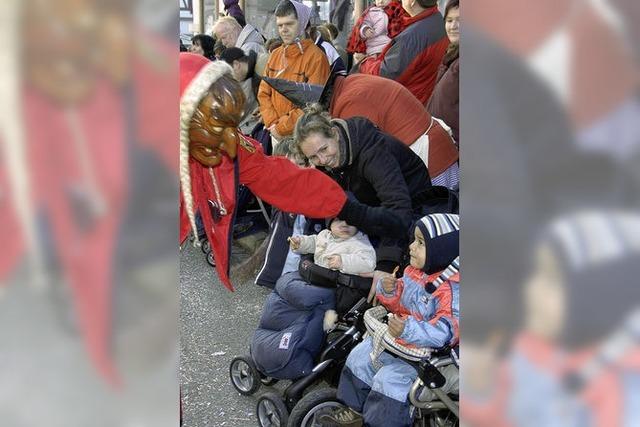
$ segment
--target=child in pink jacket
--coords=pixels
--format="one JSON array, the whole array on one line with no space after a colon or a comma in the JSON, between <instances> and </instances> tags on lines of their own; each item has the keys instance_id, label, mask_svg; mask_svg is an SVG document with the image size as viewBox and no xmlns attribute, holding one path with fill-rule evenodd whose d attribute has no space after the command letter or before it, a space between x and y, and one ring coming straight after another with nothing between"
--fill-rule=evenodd
<instances>
[{"instance_id":1,"label":"child in pink jacket","mask_svg":"<svg viewBox=\"0 0 640 427\"><path fill-rule=\"evenodd\" d=\"M348 44L347 51L354 54L354 58L358 55L357 59L366 56L376 56L382 52L385 47L395 35L402 31L403 27L403 19L406 14L400 2L396 0L376 0L375 5L366 9L356 23L352 31Z\"/></svg>"},{"instance_id":2,"label":"child in pink jacket","mask_svg":"<svg viewBox=\"0 0 640 427\"><path fill-rule=\"evenodd\" d=\"M375 6L370 8L364 18L363 24L360 29L360 35L365 41L367 50L366 51L367 56L379 54L391 39L388 35L388 17L382 7L386 6L391 0L376 0Z\"/></svg>"}]
</instances>

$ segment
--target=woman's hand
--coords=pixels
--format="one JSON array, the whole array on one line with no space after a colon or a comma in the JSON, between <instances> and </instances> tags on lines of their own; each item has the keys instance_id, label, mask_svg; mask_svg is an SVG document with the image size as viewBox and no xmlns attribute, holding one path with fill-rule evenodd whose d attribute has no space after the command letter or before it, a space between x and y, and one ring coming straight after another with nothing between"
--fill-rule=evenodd
<instances>
[{"instance_id":1,"label":"woman's hand","mask_svg":"<svg viewBox=\"0 0 640 427\"><path fill-rule=\"evenodd\" d=\"M373 29L370 27L366 27L363 31L364 38L367 39L372 38L374 35L375 34Z\"/></svg>"}]
</instances>

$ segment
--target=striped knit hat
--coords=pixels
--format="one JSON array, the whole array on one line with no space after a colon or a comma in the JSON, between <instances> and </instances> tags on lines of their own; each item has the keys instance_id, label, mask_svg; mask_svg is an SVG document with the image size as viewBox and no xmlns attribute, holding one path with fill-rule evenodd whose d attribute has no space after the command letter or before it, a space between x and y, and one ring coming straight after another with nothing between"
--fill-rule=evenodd
<instances>
[{"instance_id":1,"label":"striped knit hat","mask_svg":"<svg viewBox=\"0 0 640 427\"><path fill-rule=\"evenodd\" d=\"M563 344L571 348L579 348L601 340L621 325L629 314L640 308L640 288L637 284L637 279L640 275L640 217L634 212L610 211L584 211L559 218L551 223L541 237L541 243L548 245L559 265L561 273L565 298L564 326L562 340Z\"/></svg>"},{"instance_id":2,"label":"striped knit hat","mask_svg":"<svg viewBox=\"0 0 640 427\"><path fill-rule=\"evenodd\" d=\"M438 213L425 216L416 222L416 227L418 227L424 236L426 249L426 261L423 269L427 274L431 274L439 272L447 268L459 255L459 216L456 214L442 214Z\"/></svg>"}]
</instances>

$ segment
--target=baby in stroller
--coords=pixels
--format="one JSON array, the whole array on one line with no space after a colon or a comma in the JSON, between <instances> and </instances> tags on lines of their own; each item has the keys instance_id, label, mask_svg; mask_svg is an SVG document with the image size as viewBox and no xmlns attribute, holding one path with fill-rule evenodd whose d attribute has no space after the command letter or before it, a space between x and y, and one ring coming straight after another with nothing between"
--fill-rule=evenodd
<instances>
[{"instance_id":1,"label":"baby in stroller","mask_svg":"<svg viewBox=\"0 0 640 427\"><path fill-rule=\"evenodd\" d=\"M455 273L442 280L442 272L457 260L459 220L456 214L430 214L418 221L415 230L415 239L410 248L410 265L405 269L403 277L397 280L392 276L383 277L377 284L377 298L393 313L388 322L388 332L398 343L410 348L422 349L427 348L454 347L458 341L459 301L459 274ZM385 351L377 350L373 339L369 337L354 348L349 355L340 378L337 398L349 407L336 408L332 412L319 416L318 421L324 426L410 426L414 423L409 393L418 375L416 368L410 363ZM450 365L439 371L447 379L441 389L447 393L457 391L457 366Z\"/></svg>"},{"instance_id":2,"label":"baby in stroller","mask_svg":"<svg viewBox=\"0 0 640 427\"><path fill-rule=\"evenodd\" d=\"M329 228L322 231L316 235L294 235L289 240L292 251L301 254L314 254L314 263L319 266L347 274L360 275L364 277L372 277L376 264L376 253L367 236L343 220L335 218L330 221ZM337 312L332 309L325 312L323 327L325 331L332 329L338 318Z\"/></svg>"},{"instance_id":3,"label":"baby in stroller","mask_svg":"<svg viewBox=\"0 0 640 427\"><path fill-rule=\"evenodd\" d=\"M321 349L327 331L334 326L338 318L336 307L336 288L338 283L329 284L330 287L317 286L309 275L301 275L299 271L292 271L282 275L277 281L274 291L268 296L259 325L251 344L251 354L259 370L269 376L281 379L295 379L309 374ZM318 235L295 235L289 239L292 250L299 253L314 253L314 258L319 267L339 270L345 273L362 273L372 275L376 264L375 251L366 236L342 220L334 219L330 224L330 229L321 231Z\"/></svg>"}]
</instances>

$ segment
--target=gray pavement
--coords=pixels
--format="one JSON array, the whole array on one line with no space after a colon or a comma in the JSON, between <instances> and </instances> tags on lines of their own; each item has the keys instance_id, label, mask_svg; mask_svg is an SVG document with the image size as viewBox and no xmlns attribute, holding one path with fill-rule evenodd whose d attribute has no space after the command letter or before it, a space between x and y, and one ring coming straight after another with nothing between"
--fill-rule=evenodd
<instances>
[{"instance_id":1,"label":"gray pavement","mask_svg":"<svg viewBox=\"0 0 640 427\"><path fill-rule=\"evenodd\" d=\"M251 337L257 326L263 304L270 290L254 284L251 280L239 283L232 278L236 291L231 293L223 287L212 268L207 263L200 249L188 244L182 251L180 261L180 283L181 305L179 322L181 351L180 374L183 402L183 418L185 427L205 427L214 426L237 427L256 426L255 406L259 395L268 388L262 387L255 396L247 397L240 395L230 384L228 371L230 362L235 356L247 354ZM234 248L233 264L245 258L239 248Z\"/></svg>"},{"instance_id":2,"label":"gray pavement","mask_svg":"<svg viewBox=\"0 0 640 427\"><path fill-rule=\"evenodd\" d=\"M112 348L114 360L123 382L122 388L111 388L98 373L91 361L81 339L70 296L64 283L51 279L44 288L35 288L28 284L29 273L23 268L10 283L0 285L0 425L10 427L48 426L53 427L167 427L177 425L177 383L175 375L177 364L176 332L177 308L178 304L175 288L177 269L174 261L166 258L155 268L149 267L141 272L127 274L126 286L118 286L114 289L115 305Z\"/></svg>"}]
</instances>

